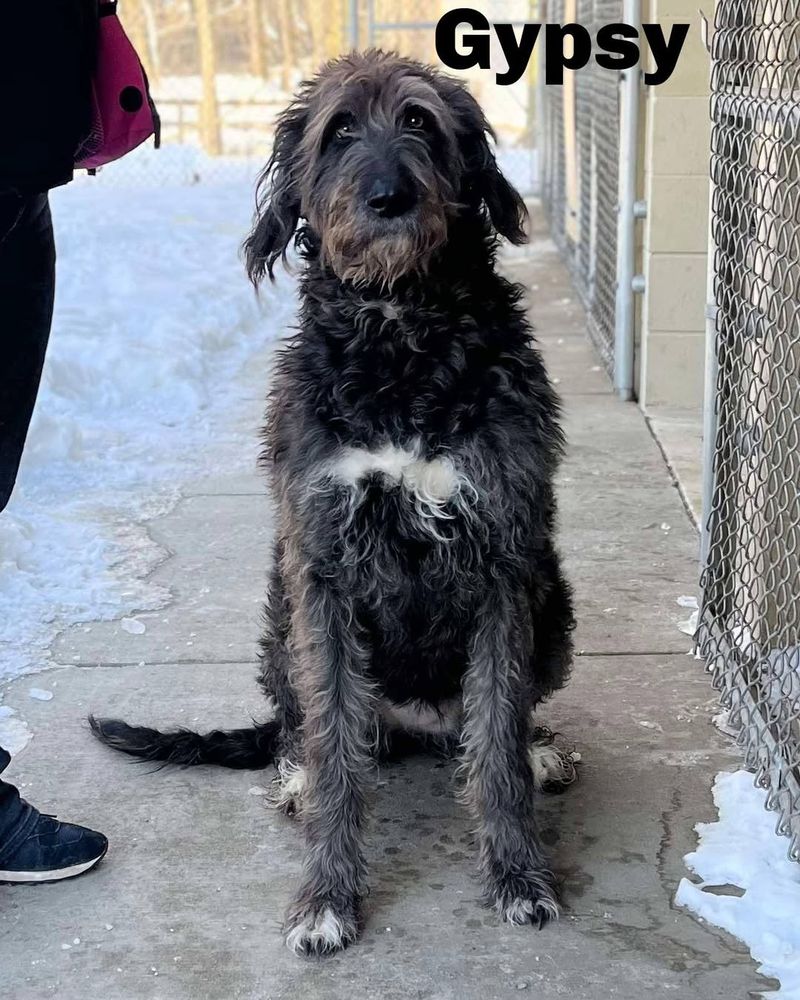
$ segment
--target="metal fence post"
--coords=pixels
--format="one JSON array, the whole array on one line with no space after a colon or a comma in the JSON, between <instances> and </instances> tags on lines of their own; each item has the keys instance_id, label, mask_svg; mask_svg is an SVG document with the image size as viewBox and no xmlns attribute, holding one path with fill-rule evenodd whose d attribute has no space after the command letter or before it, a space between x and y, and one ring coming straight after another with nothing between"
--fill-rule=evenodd
<instances>
[{"instance_id":1,"label":"metal fence post","mask_svg":"<svg viewBox=\"0 0 800 1000\"><path fill-rule=\"evenodd\" d=\"M348 41L352 50L358 49L360 40L359 23L359 0L348 0Z\"/></svg>"},{"instance_id":2,"label":"metal fence post","mask_svg":"<svg viewBox=\"0 0 800 1000\"><path fill-rule=\"evenodd\" d=\"M638 161L639 69L638 65L622 72L620 109L619 186L617 242L617 276L614 354L614 389L622 400L633 399L634 377L634 342L635 308L633 285L635 269L635 210ZM641 0L624 0L623 21L639 29L641 24Z\"/></svg>"},{"instance_id":3,"label":"metal fence post","mask_svg":"<svg viewBox=\"0 0 800 1000\"><path fill-rule=\"evenodd\" d=\"M713 184L710 183L709 204L708 265L706 307L705 342L705 366L703 412L702 469L702 487L700 537L701 566L706 567L710 540L710 522L714 493L714 461L716 449L717 425L717 391L718 375L717 332L717 309L715 299L715 248L713 234Z\"/></svg>"},{"instance_id":4,"label":"metal fence post","mask_svg":"<svg viewBox=\"0 0 800 1000\"><path fill-rule=\"evenodd\" d=\"M536 126L536 137L534 154L536 159L535 190L539 197L543 197L545 168L544 159L547 147L546 114L545 69L544 63L543 48L540 44L536 50L536 70L534 95ZM546 0L537 0L537 19L543 23L547 21L547 5Z\"/></svg>"},{"instance_id":5,"label":"metal fence post","mask_svg":"<svg viewBox=\"0 0 800 1000\"><path fill-rule=\"evenodd\" d=\"M702 486L700 530L700 556L701 570L706 568L709 553L712 511L714 494L714 471L717 431L717 397L719 368L717 342L717 313L715 283L716 273L716 248L714 236L714 185L710 170L709 175L709 193L707 259L704 388L703 407L703 431L701 464ZM703 40L711 60L711 43L709 35L710 30L708 21L703 17ZM709 88L713 84L709 72Z\"/></svg>"},{"instance_id":6,"label":"metal fence post","mask_svg":"<svg viewBox=\"0 0 800 1000\"><path fill-rule=\"evenodd\" d=\"M375 25L376 21L375 10L375 4L376 0L367 0L366 8L367 26L367 45L370 49L376 47L376 32Z\"/></svg>"}]
</instances>

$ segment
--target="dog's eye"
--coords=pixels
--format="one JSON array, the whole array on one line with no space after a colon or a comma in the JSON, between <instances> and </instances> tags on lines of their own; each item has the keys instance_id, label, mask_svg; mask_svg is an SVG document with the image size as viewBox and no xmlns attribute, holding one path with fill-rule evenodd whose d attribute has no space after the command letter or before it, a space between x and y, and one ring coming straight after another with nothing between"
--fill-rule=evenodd
<instances>
[{"instance_id":1,"label":"dog's eye","mask_svg":"<svg viewBox=\"0 0 800 1000\"><path fill-rule=\"evenodd\" d=\"M347 140L353 137L355 130L354 123L350 121L343 121L336 127L334 135L337 140Z\"/></svg>"},{"instance_id":2,"label":"dog's eye","mask_svg":"<svg viewBox=\"0 0 800 1000\"><path fill-rule=\"evenodd\" d=\"M427 124L427 119L423 112L416 108L411 108L406 111L404 117L404 124L407 129L414 131L421 131L425 129Z\"/></svg>"}]
</instances>

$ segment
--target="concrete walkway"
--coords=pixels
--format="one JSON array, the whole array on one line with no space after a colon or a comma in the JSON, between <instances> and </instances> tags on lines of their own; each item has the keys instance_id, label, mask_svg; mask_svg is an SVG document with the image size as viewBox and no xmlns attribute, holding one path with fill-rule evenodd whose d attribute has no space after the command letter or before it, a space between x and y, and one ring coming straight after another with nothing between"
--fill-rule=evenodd
<instances>
[{"instance_id":1,"label":"concrete walkway","mask_svg":"<svg viewBox=\"0 0 800 1000\"><path fill-rule=\"evenodd\" d=\"M93 743L83 721L90 710L149 723L208 727L244 723L262 710L253 660L269 552L269 509L260 479L220 476L193 486L173 512L150 525L167 556L153 576L173 594L167 610L138 615L148 629L138 636L125 633L119 622L87 624L62 635L54 651L61 668L13 683L5 696L36 735L9 770L41 808L95 825L111 837L111 853L95 872L72 883L47 887L0 887L0 994L13 1000L235 1000L320 998L324 1000L488 1000L528 994L540 998L717 1000L746 997L765 987L743 947L671 906L685 853L694 846L693 823L714 817L709 787L717 770L735 768L739 758L710 723L716 699L677 622L688 614L675 604L679 595L696 593L696 535L638 409L615 401L583 337L584 319L564 269L537 218L531 248L509 260L509 272L530 284L540 342L565 400L570 454L561 474L561 544L578 597L578 650L572 684L546 707L542 721L575 743L583 756L581 781L565 795L541 801L542 827L564 885L565 917L541 932L505 926L478 905L468 821L453 797L453 767L422 757L380 771L370 833L371 886L362 944L326 962L299 961L283 946L278 926L300 869L300 831L268 808L262 793L272 773L200 769L154 773ZM253 434L260 420L262 385L250 391ZM53 701L33 701L30 686L53 689Z\"/></svg>"}]
</instances>

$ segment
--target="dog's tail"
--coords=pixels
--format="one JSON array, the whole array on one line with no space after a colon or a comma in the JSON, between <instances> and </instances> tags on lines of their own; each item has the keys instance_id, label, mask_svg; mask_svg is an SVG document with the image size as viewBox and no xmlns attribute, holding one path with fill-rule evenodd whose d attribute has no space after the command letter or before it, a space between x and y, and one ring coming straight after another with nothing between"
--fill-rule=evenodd
<instances>
[{"instance_id":1,"label":"dog's tail","mask_svg":"<svg viewBox=\"0 0 800 1000\"><path fill-rule=\"evenodd\" d=\"M272 762L276 743L281 729L279 721L255 724L251 728L226 731L213 731L206 734L200 734L185 729L163 732L147 727L133 726L117 719L100 719L89 715L89 723L94 734L101 742L112 748L142 760L182 766L213 764L236 769L256 769L265 767Z\"/></svg>"}]
</instances>

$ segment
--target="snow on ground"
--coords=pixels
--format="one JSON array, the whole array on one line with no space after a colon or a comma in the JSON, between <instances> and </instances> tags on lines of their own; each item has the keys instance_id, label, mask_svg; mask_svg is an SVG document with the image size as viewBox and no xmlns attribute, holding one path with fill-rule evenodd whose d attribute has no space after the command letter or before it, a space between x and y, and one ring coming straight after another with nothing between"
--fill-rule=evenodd
<instances>
[{"instance_id":1,"label":"snow on ground","mask_svg":"<svg viewBox=\"0 0 800 1000\"><path fill-rule=\"evenodd\" d=\"M249 225L254 200L251 170L215 170L214 182L185 186L168 181L184 170L180 152L154 162L153 180L142 186L142 170L127 173L120 163L117 184L86 178L52 194L58 253L58 284L54 323L41 393L15 495L0 522L0 681L47 665L47 648L58 630L78 621L112 618L164 604L168 594L142 577L164 556L145 532L146 519L165 512L176 502L183 482L211 472L218 463L253 468L257 447L256 428L242 418L246 394L260 391L258 377L241 378L247 360L265 354L268 341L290 325L294 307L293 283L284 281L263 293L261 307L244 275L237 249Z\"/></svg>"},{"instance_id":2,"label":"snow on ground","mask_svg":"<svg viewBox=\"0 0 800 1000\"><path fill-rule=\"evenodd\" d=\"M681 880L675 902L688 908L704 920L729 932L746 943L762 974L780 980L780 991L764 993L765 997L783 1000L800 1000L800 865L787 858L788 839L775 834L776 814L765 809L766 791L754 786L753 774L742 771L718 774L712 793L719 813L718 822L697 825L700 842L696 851L686 856L685 861L700 881ZM709 887L738 887L733 894L709 892Z\"/></svg>"}]
</instances>

